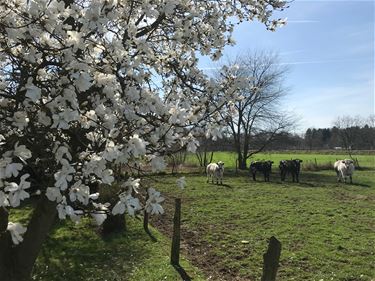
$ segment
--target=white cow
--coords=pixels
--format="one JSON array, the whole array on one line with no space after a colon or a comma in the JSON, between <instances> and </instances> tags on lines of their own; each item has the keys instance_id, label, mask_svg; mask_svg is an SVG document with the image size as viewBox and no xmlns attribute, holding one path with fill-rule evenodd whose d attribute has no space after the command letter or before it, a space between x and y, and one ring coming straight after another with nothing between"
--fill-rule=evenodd
<instances>
[{"instance_id":1,"label":"white cow","mask_svg":"<svg viewBox=\"0 0 375 281\"><path fill-rule=\"evenodd\" d=\"M219 184L219 179L221 185L222 183L224 168L224 162L220 161L216 163L209 163L206 169L207 175L207 184L209 181L211 177L212 183L214 183L214 178L216 179L216 183Z\"/></svg>"},{"instance_id":2,"label":"white cow","mask_svg":"<svg viewBox=\"0 0 375 281\"><path fill-rule=\"evenodd\" d=\"M334 163L334 168L336 172L337 176L337 181L340 182L342 178L346 184L347 177L351 178L350 179L350 183L352 183L352 176L354 172L355 169L354 165L354 161L350 159L345 159L343 160L339 160Z\"/></svg>"}]
</instances>

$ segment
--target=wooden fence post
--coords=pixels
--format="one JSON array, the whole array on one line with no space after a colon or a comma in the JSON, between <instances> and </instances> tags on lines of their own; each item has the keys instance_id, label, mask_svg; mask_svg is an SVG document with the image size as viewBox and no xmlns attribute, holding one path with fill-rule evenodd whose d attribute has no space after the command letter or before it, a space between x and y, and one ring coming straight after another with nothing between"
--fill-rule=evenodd
<instances>
[{"instance_id":1,"label":"wooden fence post","mask_svg":"<svg viewBox=\"0 0 375 281\"><path fill-rule=\"evenodd\" d=\"M261 281L275 281L276 279L277 271L279 266L279 262L281 251L281 244L273 235L270 239L267 252L263 255L263 273Z\"/></svg>"},{"instance_id":2,"label":"wooden fence post","mask_svg":"<svg viewBox=\"0 0 375 281\"><path fill-rule=\"evenodd\" d=\"M176 197L175 202L175 210L173 222L173 234L171 252L171 264L174 265L179 265L180 244L180 236L181 216L181 199Z\"/></svg>"}]
</instances>

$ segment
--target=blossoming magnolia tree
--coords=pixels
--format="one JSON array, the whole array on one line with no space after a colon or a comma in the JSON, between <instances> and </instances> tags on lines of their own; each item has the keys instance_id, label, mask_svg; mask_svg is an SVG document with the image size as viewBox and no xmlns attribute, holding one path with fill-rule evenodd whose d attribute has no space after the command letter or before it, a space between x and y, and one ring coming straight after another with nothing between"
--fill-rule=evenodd
<instances>
[{"instance_id":1,"label":"blossoming magnolia tree","mask_svg":"<svg viewBox=\"0 0 375 281\"><path fill-rule=\"evenodd\" d=\"M152 189L148 189L148 199L144 207L135 196L140 183L139 179L129 179L125 182L117 203L112 206L98 203L99 194L93 190L96 183L111 184L114 180L112 164L139 166L141 161L148 161L155 172L165 167L163 155L177 145L193 152L199 143L193 137L201 131L200 121L214 117L220 108L209 104L213 96L223 105L236 98L234 92L240 82L232 77L219 84L209 80L197 67L197 55L206 55L218 60L225 45L234 43L230 36L236 22L258 19L272 30L283 21L271 19L273 10L284 8L286 2L277 0L196 1L182 0L9 0L0 2L0 216L0 280L27 280L42 244L56 217L78 220L85 215L91 215L100 225L109 213L117 214L127 213L131 215L141 210L155 214L162 212L160 193ZM20 207L32 194L37 200L28 226L9 221L9 213L15 208ZM206 128L215 137L217 128Z\"/></svg>"}]
</instances>

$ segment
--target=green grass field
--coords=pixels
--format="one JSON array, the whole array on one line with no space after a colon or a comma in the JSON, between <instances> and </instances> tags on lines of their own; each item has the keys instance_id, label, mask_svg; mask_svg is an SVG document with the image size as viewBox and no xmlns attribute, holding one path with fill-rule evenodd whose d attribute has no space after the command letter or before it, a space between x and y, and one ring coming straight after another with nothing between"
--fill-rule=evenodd
<instances>
[{"instance_id":1,"label":"green grass field","mask_svg":"<svg viewBox=\"0 0 375 281\"><path fill-rule=\"evenodd\" d=\"M375 280L375 171L374 155L358 155L360 166L367 168L354 173L353 184L337 183L334 170L308 171L301 170L300 183L284 182L280 182L276 163L269 183L253 182L245 170L235 174L235 155L227 153L215 153L215 161L226 161L224 184L219 186L206 182L205 174L187 173L176 175L161 175L147 179L147 185L157 187L166 198L164 216L152 217L152 231L159 240L154 243L143 230L141 221L134 218L127 218L128 231L101 239L88 219L77 225L69 221L59 223L48 238L37 261L34 271L33 280L127 280L138 281L181 280L180 276L169 263L170 244L174 198L182 197L182 265L193 280L260 280L262 269L262 255L266 251L269 237L274 236L282 242L282 250L278 281L299 280L311 280L370 281ZM276 162L282 159L299 158L308 161L326 162L345 157L340 155L278 154L260 154L254 159L271 159ZM26 221L30 210L26 208L13 213L11 220ZM183 191L177 188L175 180L181 176L186 176L188 186ZM196 165L194 158L190 157L188 165Z\"/></svg>"},{"instance_id":2,"label":"green grass field","mask_svg":"<svg viewBox=\"0 0 375 281\"><path fill-rule=\"evenodd\" d=\"M174 196L182 197L185 250L186 255L197 265L205 271L207 276L213 276L213 280L260 280L262 269L262 254L267 250L267 239L274 235L282 242L281 263L278 276L280 280L375 280L375 191L374 160L373 156L358 156L360 164L368 169L355 172L353 185L336 182L335 172L331 170L312 172L302 171L300 183L291 183L289 178L286 182L281 183L275 167L269 184L261 181L253 182L246 171L236 175L232 169L226 170L224 184L218 186L207 182L204 174L194 174L186 175L188 186L184 191L176 191L175 182L177 177L163 176L156 186L168 196L168 210L172 209ZM258 159L271 159L275 161L283 159L300 158L306 161L333 161L341 155L309 155L261 154ZM227 153L216 153L215 161L221 160L228 163L229 168L233 168L235 156ZM165 214L165 221L171 221L171 214Z\"/></svg>"},{"instance_id":3,"label":"green grass field","mask_svg":"<svg viewBox=\"0 0 375 281\"><path fill-rule=\"evenodd\" d=\"M336 160L349 158L348 154L333 154L303 153L299 152L293 153L276 153L271 152L267 153L260 153L255 155L247 161L249 163L253 160L272 160L275 162L274 166L278 166L279 161L282 160L293 159L297 158L303 160L302 167L308 163L315 162L315 161L319 164L331 163L333 164ZM237 154L230 152L215 152L213 156L213 162L222 161L225 163L225 167L231 168L235 168L236 164ZM375 168L375 155L362 155L354 154L353 157L358 159L360 166L367 167ZM196 156L192 154L187 156L186 164L193 165L198 165L198 162Z\"/></svg>"}]
</instances>

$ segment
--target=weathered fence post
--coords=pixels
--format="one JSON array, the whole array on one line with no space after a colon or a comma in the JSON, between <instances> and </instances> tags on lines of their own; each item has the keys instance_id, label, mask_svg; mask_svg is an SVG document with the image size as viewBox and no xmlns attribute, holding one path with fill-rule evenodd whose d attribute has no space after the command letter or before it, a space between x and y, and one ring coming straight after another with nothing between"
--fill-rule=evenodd
<instances>
[{"instance_id":1,"label":"weathered fence post","mask_svg":"<svg viewBox=\"0 0 375 281\"><path fill-rule=\"evenodd\" d=\"M176 197L175 202L175 210L173 224L173 235L172 239L171 256L171 263L172 265L180 275L183 281L191 281L191 277L187 274L185 270L181 267L179 263L180 251L180 244L181 222L181 199Z\"/></svg>"},{"instance_id":2,"label":"weathered fence post","mask_svg":"<svg viewBox=\"0 0 375 281\"><path fill-rule=\"evenodd\" d=\"M263 255L263 273L261 281L275 281L276 279L277 271L279 266L279 262L281 251L281 244L273 235L270 239L267 252Z\"/></svg>"},{"instance_id":3,"label":"weathered fence post","mask_svg":"<svg viewBox=\"0 0 375 281\"><path fill-rule=\"evenodd\" d=\"M174 265L179 265L180 244L180 236L181 216L181 199L176 197L175 202L175 210L173 222L173 236L172 240L171 257L171 264Z\"/></svg>"}]
</instances>

